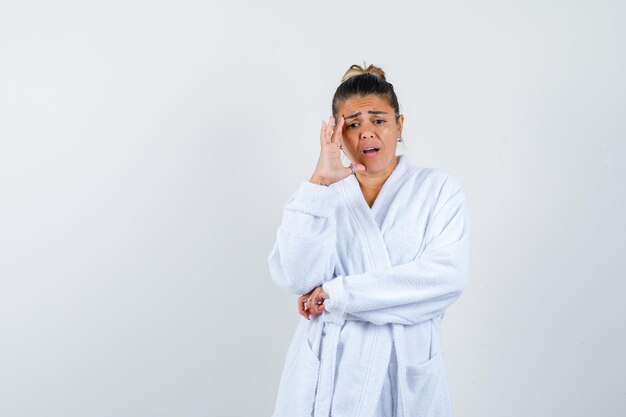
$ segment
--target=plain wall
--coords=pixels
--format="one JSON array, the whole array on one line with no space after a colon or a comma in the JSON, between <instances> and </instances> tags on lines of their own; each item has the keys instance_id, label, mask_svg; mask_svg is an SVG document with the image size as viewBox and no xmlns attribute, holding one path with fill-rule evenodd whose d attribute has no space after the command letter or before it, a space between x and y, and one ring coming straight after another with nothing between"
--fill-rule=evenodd
<instances>
[{"instance_id":1,"label":"plain wall","mask_svg":"<svg viewBox=\"0 0 626 417\"><path fill-rule=\"evenodd\" d=\"M626 153L626 7L619 1L330 2L78 1L0 1L0 415L4 417L271 416L286 349L297 324L296 297L273 286L266 261L286 202L301 182L309 179L318 158L320 120L329 118L331 97L347 67L365 61L382 67L395 87L405 119L405 150L417 165L446 168L458 176L469 200L472 228L470 284L460 300L450 308L443 323L444 350L455 412L458 417L619 416L626 408L624 301L626 258L624 254Z\"/></svg>"}]
</instances>

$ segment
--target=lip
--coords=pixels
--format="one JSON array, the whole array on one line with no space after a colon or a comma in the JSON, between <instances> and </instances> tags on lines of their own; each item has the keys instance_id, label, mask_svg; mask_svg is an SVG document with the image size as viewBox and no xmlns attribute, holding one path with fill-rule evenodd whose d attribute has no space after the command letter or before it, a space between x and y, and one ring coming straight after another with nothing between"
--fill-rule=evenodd
<instances>
[{"instance_id":1,"label":"lip","mask_svg":"<svg viewBox=\"0 0 626 417\"><path fill-rule=\"evenodd\" d=\"M362 150L362 155L367 158L371 158L376 156L381 152L380 148L378 151L374 152L366 153L363 151Z\"/></svg>"},{"instance_id":2,"label":"lip","mask_svg":"<svg viewBox=\"0 0 626 417\"><path fill-rule=\"evenodd\" d=\"M373 145L368 145L364 146L361 146L360 148L360 152L363 153L364 153L365 150L369 148L375 148L379 150L380 152L381 148L379 146Z\"/></svg>"}]
</instances>

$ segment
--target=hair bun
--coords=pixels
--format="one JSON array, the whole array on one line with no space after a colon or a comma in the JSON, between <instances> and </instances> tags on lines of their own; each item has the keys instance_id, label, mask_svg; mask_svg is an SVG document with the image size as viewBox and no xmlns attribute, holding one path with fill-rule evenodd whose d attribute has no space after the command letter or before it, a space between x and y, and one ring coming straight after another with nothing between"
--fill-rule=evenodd
<instances>
[{"instance_id":1,"label":"hair bun","mask_svg":"<svg viewBox=\"0 0 626 417\"><path fill-rule=\"evenodd\" d=\"M363 74L371 74L376 76L380 78L386 82L385 74L383 70L379 67L370 64L366 69L365 66L365 61L363 67L355 64L350 66L351 67L347 70L342 79L342 83L352 77Z\"/></svg>"}]
</instances>

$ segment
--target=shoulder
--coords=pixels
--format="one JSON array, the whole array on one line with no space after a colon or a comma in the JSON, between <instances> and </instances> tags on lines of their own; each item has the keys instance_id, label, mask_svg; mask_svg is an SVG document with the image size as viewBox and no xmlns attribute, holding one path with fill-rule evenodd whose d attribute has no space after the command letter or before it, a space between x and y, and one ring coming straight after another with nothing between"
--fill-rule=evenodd
<instances>
[{"instance_id":1,"label":"shoulder","mask_svg":"<svg viewBox=\"0 0 626 417\"><path fill-rule=\"evenodd\" d=\"M451 170L444 168L422 166L412 165L411 170L411 178L414 184L422 188L427 188L432 192L447 194L453 194L462 189L462 185L457 176Z\"/></svg>"},{"instance_id":2,"label":"shoulder","mask_svg":"<svg viewBox=\"0 0 626 417\"><path fill-rule=\"evenodd\" d=\"M442 191L451 193L455 193L462 190L462 185L455 173L448 169L440 168L433 168L434 172L433 174Z\"/></svg>"},{"instance_id":3,"label":"shoulder","mask_svg":"<svg viewBox=\"0 0 626 417\"><path fill-rule=\"evenodd\" d=\"M442 207L457 203L461 204L465 204L465 195L462 184L457 175L450 169L435 167L419 166L413 165L411 178L410 193L416 197L424 200L428 200L432 206L434 211L438 211Z\"/></svg>"}]
</instances>

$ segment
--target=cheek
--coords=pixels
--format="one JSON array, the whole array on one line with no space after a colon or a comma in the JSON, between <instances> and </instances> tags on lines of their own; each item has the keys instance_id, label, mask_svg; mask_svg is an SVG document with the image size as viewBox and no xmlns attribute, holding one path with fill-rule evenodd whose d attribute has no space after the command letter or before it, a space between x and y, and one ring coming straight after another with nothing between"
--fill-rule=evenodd
<instances>
[{"instance_id":1,"label":"cheek","mask_svg":"<svg viewBox=\"0 0 626 417\"><path fill-rule=\"evenodd\" d=\"M344 131L342 138L345 144L352 147L358 143L358 133L357 133L353 131Z\"/></svg>"},{"instance_id":2,"label":"cheek","mask_svg":"<svg viewBox=\"0 0 626 417\"><path fill-rule=\"evenodd\" d=\"M393 145L397 144L397 139L399 136L397 128L397 126L392 126L394 127L387 127L384 131L380 131L380 137L387 147L393 147Z\"/></svg>"},{"instance_id":3,"label":"cheek","mask_svg":"<svg viewBox=\"0 0 626 417\"><path fill-rule=\"evenodd\" d=\"M398 125L388 125L381 128L380 133L383 136L387 138L388 137L393 137L394 141L397 138L399 129Z\"/></svg>"}]
</instances>

